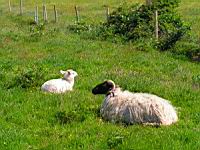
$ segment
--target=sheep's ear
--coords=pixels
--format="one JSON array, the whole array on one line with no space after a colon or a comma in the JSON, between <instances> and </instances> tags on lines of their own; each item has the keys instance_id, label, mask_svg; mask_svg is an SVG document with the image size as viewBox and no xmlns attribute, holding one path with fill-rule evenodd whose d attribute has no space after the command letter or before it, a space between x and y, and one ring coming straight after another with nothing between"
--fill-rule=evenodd
<instances>
[{"instance_id":1,"label":"sheep's ear","mask_svg":"<svg viewBox=\"0 0 200 150\"><path fill-rule=\"evenodd\" d=\"M115 88L115 84L112 80L108 80L104 82L106 83L106 85L109 89L110 90L116 89Z\"/></svg>"},{"instance_id":2,"label":"sheep's ear","mask_svg":"<svg viewBox=\"0 0 200 150\"><path fill-rule=\"evenodd\" d=\"M66 72L67 71L60 70L61 75L62 74L65 74Z\"/></svg>"},{"instance_id":3,"label":"sheep's ear","mask_svg":"<svg viewBox=\"0 0 200 150\"><path fill-rule=\"evenodd\" d=\"M67 71L65 72L69 75L73 74L69 71Z\"/></svg>"}]
</instances>

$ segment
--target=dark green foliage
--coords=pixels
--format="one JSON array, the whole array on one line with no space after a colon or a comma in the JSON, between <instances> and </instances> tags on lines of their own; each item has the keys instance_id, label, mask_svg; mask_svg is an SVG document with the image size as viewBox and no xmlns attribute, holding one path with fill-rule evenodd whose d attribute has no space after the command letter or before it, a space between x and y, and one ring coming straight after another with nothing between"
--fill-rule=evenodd
<instances>
[{"instance_id":1,"label":"dark green foliage","mask_svg":"<svg viewBox=\"0 0 200 150\"><path fill-rule=\"evenodd\" d=\"M45 33L45 24L41 24L37 25L36 24L32 24L31 26L30 24L30 34L31 40L36 42L37 41L41 38L40 37L44 35Z\"/></svg>"},{"instance_id":2,"label":"dark green foliage","mask_svg":"<svg viewBox=\"0 0 200 150\"><path fill-rule=\"evenodd\" d=\"M80 101L81 102L76 102L76 104L74 104L73 109L67 111L63 110L56 112L55 116L56 122L56 123L58 122L60 124L68 124L76 122L76 123L80 122L78 123L85 121L83 120L87 119L87 116L93 114L93 116L98 117L100 117L99 112L99 106L97 105L88 104L84 104L84 103Z\"/></svg>"},{"instance_id":3,"label":"dark green foliage","mask_svg":"<svg viewBox=\"0 0 200 150\"><path fill-rule=\"evenodd\" d=\"M175 54L183 55L195 61L200 61L200 45L198 41L192 39L197 39L188 34L191 29L190 24L182 20L182 19L178 13L176 8L179 6L180 0L158 0L154 1L153 5L149 6L139 4L129 5L125 3L112 12L105 23L97 25L93 25L87 24L83 22L73 25L68 26L69 30L82 35L82 38L91 39L96 39L107 40L107 41L124 43L129 41L129 42L133 43L136 49L144 51L148 51L156 48L157 49L163 51L169 50ZM159 31L158 30L159 37L158 41L155 37L155 19L154 14L157 9L158 13L158 21Z\"/></svg>"},{"instance_id":4,"label":"dark green foliage","mask_svg":"<svg viewBox=\"0 0 200 150\"><path fill-rule=\"evenodd\" d=\"M179 6L180 0L154 0L154 6L160 10L162 12L171 12L175 8Z\"/></svg>"},{"instance_id":5,"label":"dark green foliage","mask_svg":"<svg viewBox=\"0 0 200 150\"><path fill-rule=\"evenodd\" d=\"M178 42L177 43L171 50L172 52L177 54L180 55L184 55L191 59L191 60L196 61L200 61L200 44L199 46L198 41L191 40L189 40L193 38L194 40L195 38L188 36L190 37L183 38L185 39Z\"/></svg>"},{"instance_id":6,"label":"dark green foliage","mask_svg":"<svg viewBox=\"0 0 200 150\"><path fill-rule=\"evenodd\" d=\"M64 111L60 111L56 113L55 116L55 117L58 123L59 122L61 124L66 124L74 122L83 122L86 118L84 114L80 115L82 114L75 112L77 111L72 111L67 113Z\"/></svg>"},{"instance_id":7,"label":"dark green foliage","mask_svg":"<svg viewBox=\"0 0 200 150\"><path fill-rule=\"evenodd\" d=\"M69 25L68 28L69 30L75 32L75 33L79 33L84 31L88 31L92 30L92 26L87 24L84 22L79 22L81 23L77 23L73 25Z\"/></svg>"},{"instance_id":8,"label":"dark green foliage","mask_svg":"<svg viewBox=\"0 0 200 150\"><path fill-rule=\"evenodd\" d=\"M200 75L196 75L198 76L193 76L192 79L194 83L200 84Z\"/></svg>"},{"instance_id":9,"label":"dark green foliage","mask_svg":"<svg viewBox=\"0 0 200 150\"><path fill-rule=\"evenodd\" d=\"M103 24L103 28L102 32L105 34L105 38L110 37L114 35L121 36L125 41L133 40L137 40L146 38L147 39L155 39L155 24L154 13L157 9L159 17L159 41L155 43L160 50L166 50L172 48L176 43L178 41L185 35L188 30L190 30L190 26L182 20L175 10L179 3L179 1L175 0L176 1L168 0L170 1L163 0L159 0L150 6L136 4L136 5L129 6L125 4L121 6L110 14L110 16L107 22Z\"/></svg>"},{"instance_id":10,"label":"dark green foliage","mask_svg":"<svg viewBox=\"0 0 200 150\"><path fill-rule=\"evenodd\" d=\"M104 25L106 28L110 28L113 32L113 34L116 34L122 36L127 40L135 40L139 38L150 37L152 32L153 32L153 28L149 26L152 16L151 12L147 9L149 8L143 5L134 5L130 7L126 5L124 5L120 7L115 11L111 14L108 20Z\"/></svg>"},{"instance_id":11,"label":"dark green foliage","mask_svg":"<svg viewBox=\"0 0 200 150\"><path fill-rule=\"evenodd\" d=\"M35 88L41 86L41 85L45 80L44 81L45 71L40 68L27 68L27 69L19 71L9 83L6 83L5 87L8 89L16 87L19 87L24 89L31 88Z\"/></svg>"},{"instance_id":12,"label":"dark green foliage","mask_svg":"<svg viewBox=\"0 0 200 150\"><path fill-rule=\"evenodd\" d=\"M164 15L160 15L159 20L159 28L160 32L159 43L158 48L161 50L166 50L171 48L175 45L177 41L180 41L182 37L186 34L189 29L190 31L190 25L181 20L181 19L176 13L176 12L171 11L173 12L162 14Z\"/></svg>"}]
</instances>

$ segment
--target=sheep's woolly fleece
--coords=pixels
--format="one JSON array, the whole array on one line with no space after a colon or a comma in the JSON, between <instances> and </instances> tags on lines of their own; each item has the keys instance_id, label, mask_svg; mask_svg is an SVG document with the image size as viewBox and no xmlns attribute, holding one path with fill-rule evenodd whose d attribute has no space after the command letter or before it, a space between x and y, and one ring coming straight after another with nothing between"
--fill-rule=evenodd
<instances>
[{"instance_id":1,"label":"sheep's woolly fleece","mask_svg":"<svg viewBox=\"0 0 200 150\"><path fill-rule=\"evenodd\" d=\"M128 124L137 124L158 125L170 125L178 121L178 119L176 111L169 101L155 95L146 93L134 93L127 91L123 91L119 88L115 88L115 84L114 87L113 85L114 89L113 88L108 91L100 110L100 113L103 119L113 122L120 122ZM99 94L98 92L99 86L102 86L102 84L96 86L93 90L93 94ZM111 82L110 79L109 81L105 81L107 82ZM115 83L112 80L113 84Z\"/></svg>"},{"instance_id":2,"label":"sheep's woolly fleece","mask_svg":"<svg viewBox=\"0 0 200 150\"><path fill-rule=\"evenodd\" d=\"M64 93L68 91L72 91L73 89L74 83L74 79L78 74L74 70L70 69L66 71L64 71L60 70L60 73L63 74L63 78L56 79L52 79L48 81L47 81L41 86L41 90L46 92L55 93Z\"/></svg>"}]
</instances>

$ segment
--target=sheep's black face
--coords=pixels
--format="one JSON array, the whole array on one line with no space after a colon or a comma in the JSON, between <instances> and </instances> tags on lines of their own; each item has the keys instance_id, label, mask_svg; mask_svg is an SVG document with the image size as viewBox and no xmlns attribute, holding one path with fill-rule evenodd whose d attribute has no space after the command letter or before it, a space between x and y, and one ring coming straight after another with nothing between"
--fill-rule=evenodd
<instances>
[{"instance_id":1,"label":"sheep's black face","mask_svg":"<svg viewBox=\"0 0 200 150\"><path fill-rule=\"evenodd\" d=\"M109 81L106 81L102 83L97 85L97 86L92 89L92 93L95 94L106 94L114 88L114 83Z\"/></svg>"}]
</instances>

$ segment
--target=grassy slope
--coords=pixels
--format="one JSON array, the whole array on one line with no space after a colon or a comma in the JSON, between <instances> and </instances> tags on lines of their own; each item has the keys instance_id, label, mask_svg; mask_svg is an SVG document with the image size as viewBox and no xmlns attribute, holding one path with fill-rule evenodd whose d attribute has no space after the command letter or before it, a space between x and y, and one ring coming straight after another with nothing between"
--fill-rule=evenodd
<instances>
[{"instance_id":1,"label":"grassy slope","mask_svg":"<svg viewBox=\"0 0 200 150\"><path fill-rule=\"evenodd\" d=\"M156 51L144 52L134 50L134 45L113 44L107 41L97 41L88 39L83 35L78 35L70 33L66 30L66 23L73 20L74 16L70 16L66 22L61 21L58 25L50 24L46 27L43 37L30 37L30 27L27 22L30 17L28 12L24 17L17 16L13 14L8 16L3 8L0 25L1 29L0 36L0 99L1 113L0 124L0 147L3 149L43 149L107 149L111 148L116 149L200 149L200 116L199 71L200 67L199 64L190 62L183 58L177 58L168 53L160 53ZM98 116L98 110L104 96L92 96L91 91L92 87L106 79L113 79L123 88L132 91L148 92L156 94L170 100L178 109L180 121L175 125L168 127L154 128L137 125L126 127L102 121ZM12 81L13 77L21 71L30 68L37 68L40 67L46 71L45 78L58 77L58 69L73 68L79 73L73 92L62 95L54 95L41 93L38 85L38 88L22 89L17 87L7 90L3 86ZM198 2L193 0L193 5L188 5L185 0L181 6L181 11L184 15L186 19L193 21L193 16L198 18L199 13ZM103 7L99 8L96 3L102 3L104 2L79 1L75 1L80 5L90 9L97 16L103 13ZM67 123L63 125L59 124L55 116L60 114L65 111L67 115ZM91 14L88 18L85 15L85 19L91 22L102 21L103 17L99 19ZM193 22L194 32L198 33L198 21ZM111 0L109 3L115 6L120 2ZM61 0L57 2L64 11ZM192 8L197 11L188 11ZM67 17L63 15L60 20ZM72 15L73 9L68 14ZM58 119L63 119L61 114ZM68 7L73 6L71 2ZM2 5L4 0L0 0ZM186 14L190 12L190 17Z\"/></svg>"},{"instance_id":2,"label":"grassy slope","mask_svg":"<svg viewBox=\"0 0 200 150\"><path fill-rule=\"evenodd\" d=\"M185 1L187 0L182 0L182 2L180 6L180 9L179 10L181 14L185 20L190 22L192 26L192 29L195 34L197 34L198 37L200 37L200 32L199 28L200 22L200 11L199 6L200 8L200 3L195 0Z\"/></svg>"}]
</instances>

